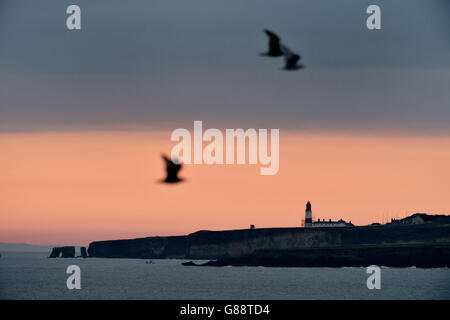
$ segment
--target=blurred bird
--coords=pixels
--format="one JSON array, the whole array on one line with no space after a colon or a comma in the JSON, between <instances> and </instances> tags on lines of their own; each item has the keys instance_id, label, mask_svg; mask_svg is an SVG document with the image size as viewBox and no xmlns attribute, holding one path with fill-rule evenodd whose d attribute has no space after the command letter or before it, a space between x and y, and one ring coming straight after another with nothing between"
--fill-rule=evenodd
<instances>
[{"instance_id":1,"label":"blurred bird","mask_svg":"<svg viewBox=\"0 0 450 320\"><path fill-rule=\"evenodd\" d=\"M301 57L299 54L293 52L287 47L283 45L280 45L281 51L283 52L285 59L285 65L283 69L285 70L292 71L304 68L304 66L302 65L297 64Z\"/></svg>"},{"instance_id":2,"label":"blurred bird","mask_svg":"<svg viewBox=\"0 0 450 320\"><path fill-rule=\"evenodd\" d=\"M265 29L264 31L269 38L269 48L268 52L262 54L260 54L264 56L277 57L282 56L283 54L280 47L280 38L274 33L269 30Z\"/></svg>"},{"instance_id":3,"label":"blurred bird","mask_svg":"<svg viewBox=\"0 0 450 320\"><path fill-rule=\"evenodd\" d=\"M261 55L266 56L275 57L284 56L285 60L284 70L293 71L304 68L304 66L297 63L302 57L298 54L293 52L286 46L282 44L279 36L271 31L267 29L263 30L269 38L269 49L267 53L264 53Z\"/></svg>"},{"instance_id":4,"label":"blurred bird","mask_svg":"<svg viewBox=\"0 0 450 320\"><path fill-rule=\"evenodd\" d=\"M166 156L162 154L162 157L164 160L166 164L166 168L167 176L162 182L169 183L175 183L179 182L183 180L177 176L178 173L182 167L181 163L177 163L171 160Z\"/></svg>"}]
</instances>

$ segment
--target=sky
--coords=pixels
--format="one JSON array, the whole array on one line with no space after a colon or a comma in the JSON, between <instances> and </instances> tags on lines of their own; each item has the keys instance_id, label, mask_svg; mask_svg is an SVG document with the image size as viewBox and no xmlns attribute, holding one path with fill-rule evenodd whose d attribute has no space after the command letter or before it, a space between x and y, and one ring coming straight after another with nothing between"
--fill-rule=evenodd
<instances>
[{"instance_id":1,"label":"sky","mask_svg":"<svg viewBox=\"0 0 450 320\"><path fill-rule=\"evenodd\" d=\"M174 125L186 126L187 120L201 119L216 127L259 126L306 130L397 129L440 131L448 129L450 111L448 107L450 74L450 26L446 1L434 0L383 1L327 0L320 1L300 0L263 1L255 0L233 1L211 0L178 1L118 0L76 1L82 9L82 31L70 31L65 28L66 7L74 1L46 0L2 0L0 33L1 131L43 130L64 127L106 127L125 128L138 126L153 129L172 129ZM291 49L301 54L305 70L292 73L280 72L283 60L258 57L268 44L263 28L274 30ZM377 2L382 7L382 30L371 31L366 28L366 6Z\"/></svg>"},{"instance_id":2,"label":"sky","mask_svg":"<svg viewBox=\"0 0 450 320\"><path fill-rule=\"evenodd\" d=\"M190 233L200 229L217 230L255 226L294 226L300 223L306 201L311 200L315 217L350 220L359 225L416 212L443 213L450 211L448 168L450 144L450 39L449 4L446 0L370 1L342 0L213 1L83 0L2 0L0 4L0 125L0 241L45 244L86 244L91 241L111 238ZM179 186L165 187L155 182L164 175L160 154L171 150L170 132L178 127L192 130L193 120L202 120L206 128L280 128L280 173L272 177L260 177L256 166L186 166L181 172L188 179ZM283 59L258 56L268 47L264 27L278 33L285 44L300 55L306 68L297 72L282 72ZM66 30L66 7L75 3L82 8L82 31ZM382 30L371 31L366 28L366 7L377 3L381 8Z\"/></svg>"}]
</instances>

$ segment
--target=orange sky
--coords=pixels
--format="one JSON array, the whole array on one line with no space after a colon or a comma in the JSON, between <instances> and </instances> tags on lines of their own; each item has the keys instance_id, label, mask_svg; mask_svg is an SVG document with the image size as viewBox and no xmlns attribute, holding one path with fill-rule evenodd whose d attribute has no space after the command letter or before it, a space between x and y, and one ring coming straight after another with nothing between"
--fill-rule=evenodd
<instances>
[{"instance_id":1,"label":"orange sky","mask_svg":"<svg viewBox=\"0 0 450 320\"><path fill-rule=\"evenodd\" d=\"M24 242L38 244L61 244L84 245L96 240L162 235L187 234L201 229L218 230L247 227L251 224L261 227L290 227L299 225L303 216L306 201L311 200L314 217L350 220L359 225L394 217L401 217L415 212L446 213L450 212L450 137L351 136L331 134L308 134L280 131L280 170L276 176L259 176L259 165L185 166L180 175L188 180L178 185L167 185L156 182L164 176L161 152L169 153L175 143L170 141L170 132L124 132L73 132L0 134L0 242Z\"/></svg>"}]
</instances>

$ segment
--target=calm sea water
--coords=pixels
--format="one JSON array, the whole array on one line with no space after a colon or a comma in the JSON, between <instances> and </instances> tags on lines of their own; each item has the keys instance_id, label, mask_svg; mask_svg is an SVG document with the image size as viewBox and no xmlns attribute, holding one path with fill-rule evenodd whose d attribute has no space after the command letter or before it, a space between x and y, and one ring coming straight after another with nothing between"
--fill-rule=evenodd
<instances>
[{"instance_id":1,"label":"calm sea water","mask_svg":"<svg viewBox=\"0 0 450 320\"><path fill-rule=\"evenodd\" d=\"M12 253L5 252L0 259L0 299L450 299L450 269L386 268L381 268L381 290L368 290L366 284L368 275L365 268L275 268L253 267L185 267L180 264L186 260L154 260L154 264L146 264L145 260L131 259L99 259L95 258L83 259L46 259L47 253ZM67 276L66 268L73 263L81 268L81 290L68 290L66 284Z\"/></svg>"}]
</instances>

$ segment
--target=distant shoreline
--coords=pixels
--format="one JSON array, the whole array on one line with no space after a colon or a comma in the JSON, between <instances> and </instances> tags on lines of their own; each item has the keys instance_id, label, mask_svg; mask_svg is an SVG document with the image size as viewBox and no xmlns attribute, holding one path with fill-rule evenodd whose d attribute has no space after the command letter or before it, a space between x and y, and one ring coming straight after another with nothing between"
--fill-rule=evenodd
<instances>
[{"instance_id":1,"label":"distant shoreline","mask_svg":"<svg viewBox=\"0 0 450 320\"><path fill-rule=\"evenodd\" d=\"M23 243L10 243L0 242L0 252L30 252L47 253L55 246L49 245L35 245Z\"/></svg>"}]
</instances>

